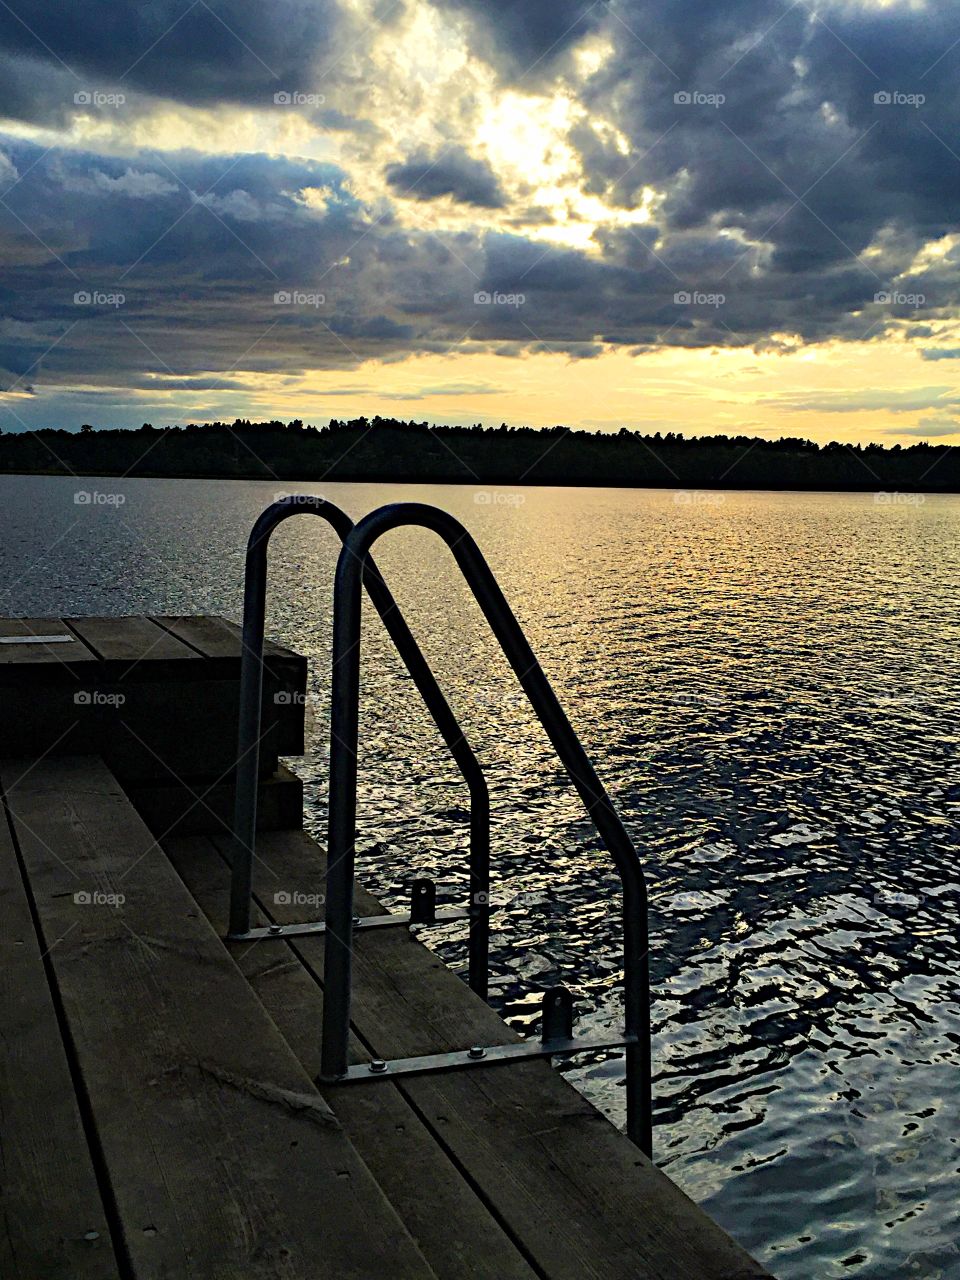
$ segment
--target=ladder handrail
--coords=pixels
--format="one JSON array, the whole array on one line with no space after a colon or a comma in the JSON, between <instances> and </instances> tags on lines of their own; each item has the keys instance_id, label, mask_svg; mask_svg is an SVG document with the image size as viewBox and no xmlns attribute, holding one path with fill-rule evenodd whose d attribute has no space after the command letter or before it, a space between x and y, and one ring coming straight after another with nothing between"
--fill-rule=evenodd
<instances>
[{"instance_id":1,"label":"ladder handrail","mask_svg":"<svg viewBox=\"0 0 960 1280\"><path fill-rule=\"evenodd\" d=\"M337 506L316 495L291 495L275 502L264 510L252 528L246 550L235 807L234 813L229 936L240 937L250 930L253 860L255 855L268 543L277 525L296 514L314 514L327 520L344 544L356 526L349 516ZM483 770L406 622L372 559L368 559L363 574L363 584L470 791L470 892L469 985L486 1001L488 979L490 816L489 791Z\"/></svg>"},{"instance_id":2,"label":"ladder handrail","mask_svg":"<svg viewBox=\"0 0 960 1280\"><path fill-rule=\"evenodd\" d=\"M476 542L461 523L441 509L417 503L398 503L382 507L360 520L345 541L338 560L335 580L331 723L329 819L321 1080L338 1081L347 1074L350 1015L359 702L362 583L371 548L384 532L412 524L434 531L445 541L617 867L623 888L625 1014L627 1095L627 1127L630 1137L650 1156L652 1148L651 1067L647 895L641 863L637 851Z\"/></svg>"}]
</instances>

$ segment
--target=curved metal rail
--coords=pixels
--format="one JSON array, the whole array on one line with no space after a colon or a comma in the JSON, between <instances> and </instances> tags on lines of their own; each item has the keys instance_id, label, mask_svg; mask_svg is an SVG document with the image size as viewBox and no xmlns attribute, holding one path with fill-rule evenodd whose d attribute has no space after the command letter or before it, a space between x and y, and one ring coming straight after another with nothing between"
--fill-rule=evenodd
<instances>
[{"instance_id":1,"label":"curved metal rail","mask_svg":"<svg viewBox=\"0 0 960 1280\"><path fill-rule=\"evenodd\" d=\"M344 511L320 497L293 495L274 503L260 515L250 534L246 552L235 808L234 815L229 937L238 940L250 936L252 869L255 854L268 542L273 532L282 521L299 514L311 514L325 518L345 544L355 525ZM368 558L362 573L363 584L470 791L470 823L469 985L482 999L487 999L489 931L490 800L484 773L376 565Z\"/></svg>"},{"instance_id":2,"label":"curved metal rail","mask_svg":"<svg viewBox=\"0 0 960 1280\"><path fill-rule=\"evenodd\" d=\"M625 1032L627 1092L627 1127L629 1135L649 1156L652 1148L652 1119L647 897L641 864L633 844L477 544L462 524L445 512L421 503L387 505L363 518L345 540L338 562L335 582L325 969L321 1080L331 1082L357 1078L348 1064L352 953L361 623L361 591L372 545L387 531L406 525L422 526L438 534L447 544L617 867L623 888ZM417 1071L450 1066L454 1055L442 1055L432 1067L422 1060ZM369 1069L386 1075L391 1064L374 1063ZM471 1050L468 1056L483 1056L483 1051ZM543 1052L554 1042L545 1037Z\"/></svg>"}]
</instances>

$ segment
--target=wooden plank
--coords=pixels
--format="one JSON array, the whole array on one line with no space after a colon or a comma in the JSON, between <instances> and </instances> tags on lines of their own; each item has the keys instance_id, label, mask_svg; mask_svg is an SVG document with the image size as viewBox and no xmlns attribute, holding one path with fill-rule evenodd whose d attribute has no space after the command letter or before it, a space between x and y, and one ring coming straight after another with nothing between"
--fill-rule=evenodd
<instances>
[{"instance_id":1,"label":"wooden plank","mask_svg":"<svg viewBox=\"0 0 960 1280\"><path fill-rule=\"evenodd\" d=\"M144 821L161 840L167 836L191 836L203 834L226 834L232 830L235 788L230 780L214 785L194 780L180 781L168 776L163 781L154 783L124 782L125 790ZM274 773L262 779L258 789L257 826L259 830L294 829L303 825L303 785L300 779L284 766L280 766Z\"/></svg>"},{"instance_id":2,"label":"wooden plank","mask_svg":"<svg viewBox=\"0 0 960 1280\"><path fill-rule=\"evenodd\" d=\"M204 656L212 658L222 657L239 658L241 653L241 628L231 621L219 615L152 615L153 621L199 651ZM306 659L295 652L265 637L264 654L266 658L282 658L297 664L306 664Z\"/></svg>"},{"instance_id":3,"label":"wooden plank","mask_svg":"<svg viewBox=\"0 0 960 1280\"><path fill-rule=\"evenodd\" d=\"M744 1280L769 1274L542 1059L408 1079L398 1084L534 1263L550 1280L672 1280L681 1275L703 1280ZM431 953L402 929L364 931L356 936L352 1023L370 1058L403 1057L516 1040L516 1034ZM323 885L324 856L304 832L273 832L259 837L256 877L265 914L282 923L304 918L303 907L274 901L278 883L290 894ZM289 944L323 981L323 939L302 937ZM362 916L384 910L382 906L358 886L356 909ZM212 837L226 857L227 844Z\"/></svg>"},{"instance_id":4,"label":"wooden plank","mask_svg":"<svg viewBox=\"0 0 960 1280\"><path fill-rule=\"evenodd\" d=\"M0 639L24 639L32 635L67 634L64 644L0 646L0 755L101 754L119 777L137 782L187 778L217 780L231 772L235 764L239 695L239 642L231 635L232 657L207 657L148 618L10 619L0 621ZM275 772L281 745L286 753L302 752L306 660L277 647L278 657L269 657L264 689L264 711L259 763L262 776ZM203 631L219 629L218 618L189 620Z\"/></svg>"},{"instance_id":5,"label":"wooden plank","mask_svg":"<svg viewBox=\"0 0 960 1280\"><path fill-rule=\"evenodd\" d=\"M305 699L308 665L305 657L272 641L267 637L264 642L265 674L262 705L264 726L273 722L276 726L276 748L281 755L302 755L304 751L304 735ZM241 628L221 616L157 615L152 620L206 657L212 665L229 664L230 675L237 678L241 653Z\"/></svg>"},{"instance_id":6,"label":"wooden plank","mask_svg":"<svg viewBox=\"0 0 960 1280\"><path fill-rule=\"evenodd\" d=\"M94 757L40 762L27 772L16 762L0 762L0 770L64 1010L136 1280L317 1280L321 1278L430 1277L432 1273L332 1115L106 767Z\"/></svg>"},{"instance_id":7,"label":"wooden plank","mask_svg":"<svg viewBox=\"0 0 960 1280\"><path fill-rule=\"evenodd\" d=\"M167 784L182 780L207 780L205 787L215 781L225 782L235 767L237 752L237 724L239 712L239 680L203 679L180 683L176 678L139 680L139 676L150 663L149 659L133 670L129 679L102 683L97 696L121 699L114 710L109 702L91 710L100 712L100 753L121 781L154 781ZM266 720L261 740L259 767L262 775L274 772L278 764L277 725ZM208 665L198 658L199 666Z\"/></svg>"},{"instance_id":8,"label":"wooden plank","mask_svg":"<svg viewBox=\"0 0 960 1280\"><path fill-rule=\"evenodd\" d=\"M22 668L40 666L71 666L76 663L96 662L96 656L71 630L61 618L0 618L0 668ZM32 636L57 637L67 635L70 640L46 644L19 642ZM14 639L17 643L2 643L2 639Z\"/></svg>"},{"instance_id":9,"label":"wooden plank","mask_svg":"<svg viewBox=\"0 0 960 1280\"><path fill-rule=\"evenodd\" d=\"M231 773L236 762L239 683L236 679L177 680L175 673L166 679L139 678L151 664L149 659L133 668L128 679L116 674L109 679L107 663L95 662L78 668L68 680L34 681L0 686L0 755L42 755L55 744L58 754L100 754L123 781L171 783L181 779L207 779L207 786ZM278 760L278 726L267 719L262 737L259 760L261 775L275 772Z\"/></svg>"},{"instance_id":10,"label":"wooden plank","mask_svg":"<svg viewBox=\"0 0 960 1280\"><path fill-rule=\"evenodd\" d=\"M82 639L103 661L111 663L136 664L149 659L151 665L160 662L201 662L200 655L146 617L89 617L64 619L70 629Z\"/></svg>"},{"instance_id":11,"label":"wooden plank","mask_svg":"<svg viewBox=\"0 0 960 1280\"><path fill-rule=\"evenodd\" d=\"M101 754L123 779L154 780L170 776L217 779L233 768L236 756L240 661L236 628L229 632L230 657L223 642L219 656L206 656L149 618L135 618L0 619L0 755L85 754ZM304 712L307 660L273 645L268 653L263 693L263 731L260 748L260 772L265 775L275 771L280 754L302 754L304 747ZM183 619L185 635L196 629L205 636L233 626L215 618ZM67 634L65 643L4 645L1 641ZM217 645L210 641L207 648L216 655ZM192 732L202 724L203 734Z\"/></svg>"},{"instance_id":12,"label":"wooden plank","mask_svg":"<svg viewBox=\"0 0 960 1280\"><path fill-rule=\"evenodd\" d=\"M373 1089L321 1092L336 1104L337 1117L440 1280L534 1280L535 1273L409 1102L394 1084L387 1082ZM319 1071L319 1028L322 1015L322 991L312 976L284 944L236 947L233 951L237 964L312 1077ZM164 847L186 884L216 930L225 933L229 875L227 865L209 840L199 838L164 841Z\"/></svg>"},{"instance_id":13,"label":"wooden plank","mask_svg":"<svg viewBox=\"0 0 960 1280\"><path fill-rule=\"evenodd\" d=\"M241 653L239 629L230 625L222 618L215 616L151 615L151 620L205 657L212 658L223 658L239 660Z\"/></svg>"},{"instance_id":14,"label":"wooden plank","mask_svg":"<svg viewBox=\"0 0 960 1280\"><path fill-rule=\"evenodd\" d=\"M72 1081L55 1008L5 812L0 808L0 1035L0 1274L7 1280L117 1280L119 1272Z\"/></svg>"}]
</instances>

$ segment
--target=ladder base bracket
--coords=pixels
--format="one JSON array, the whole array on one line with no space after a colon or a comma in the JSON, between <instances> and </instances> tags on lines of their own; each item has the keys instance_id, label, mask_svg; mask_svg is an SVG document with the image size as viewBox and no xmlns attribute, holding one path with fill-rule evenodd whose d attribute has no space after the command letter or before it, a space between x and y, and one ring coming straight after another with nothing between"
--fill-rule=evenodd
<instances>
[{"instance_id":1,"label":"ladder base bracket","mask_svg":"<svg viewBox=\"0 0 960 1280\"><path fill-rule=\"evenodd\" d=\"M368 917L355 917L353 923L354 930L394 927L408 927L412 924L442 924L450 921L470 919L470 911L463 909L437 910L433 919L423 921L413 918L410 913L389 913ZM313 921L253 928L244 933L227 935L227 941L237 942L258 941L263 939L291 937L326 933L326 921Z\"/></svg>"},{"instance_id":2,"label":"ladder base bracket","mask_svg":"<svg viewBox=\"0 0 960 1280\"><path fill-rule=\"evenodd\" d=\"M504 1063L538 1057L562 1056L631 1046L638 1043L638 1037L622 1035L562 1037L546 1040L534 1039L501 1045L475 1046L465 1050L393 1060L378 1060L350 1066L345 1074L332 1080L318 1079L323 1086L349 1084Z\"/></svg>"}]
</instances>

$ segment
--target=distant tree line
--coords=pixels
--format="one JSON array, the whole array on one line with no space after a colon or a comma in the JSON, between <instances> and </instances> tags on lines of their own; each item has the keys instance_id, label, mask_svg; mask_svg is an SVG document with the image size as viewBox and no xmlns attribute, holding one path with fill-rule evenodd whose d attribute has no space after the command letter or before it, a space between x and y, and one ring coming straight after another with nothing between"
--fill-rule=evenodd
<instances>
[{"instance_id":1,"label":"distant tree line","mask_svg":"<svg viewBox=\"0 0 960 1280\"><path fill-rule=\"evenodd\" d=\"M488 485L546 484L645 487L960 492L960 448L919 443L911 446L820 444L798 438L766 440L745 436L684 437L683 433L593 432L563 428L448 426L378 417L360 418L316 427L295 421L212 423L160 428L147 423L138 429L52 429L0 434L0 472L10 473L299 480L446 482Z\"/></svg>"}]
</instances>

